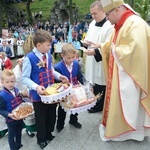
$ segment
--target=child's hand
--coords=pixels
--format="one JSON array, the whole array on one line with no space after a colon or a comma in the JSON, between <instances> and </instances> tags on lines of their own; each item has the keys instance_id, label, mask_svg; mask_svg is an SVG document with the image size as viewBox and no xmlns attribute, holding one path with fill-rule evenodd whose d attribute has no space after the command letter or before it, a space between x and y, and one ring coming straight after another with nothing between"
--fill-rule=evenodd
<instances>
[{"instance_id":1,"label":"child's hand","mask_svg":"<svg viewBox=\"0 0 150 150\"><path fill-rule=\"evenodd\" d=\"M41 86L37 86L36 90L39 95L45 94L44 93L45 87Z\"/></svg>"},{"instance_id":2,"label":"child's hand","mask_svg":"<svg viewBox=\"0 0 150 150\"><path fill-rule=\"evenodd\" d=\"M20 118L16 118L15 114L11 113L9 113L8 116L9 117L15 120L22 120Z\"/></svg>"},{"instance_id":3,"label":"child's hand","mask_svg":"<svg viewBox=\"0 0 150 150\"><path fill-rule=\"evenodd\" d=\"M69 81L67 77L62 75L60 76L60 80L64 83L68 84L69 86Z\"/></svg>"},{"instance_id":4,"label":"child's hand","mask_svg":"<svg viewBox=\"0 0 150 150\"><path fill-rule=\"evenodd\" d=\"M26 91L22 91L20 94L24 97L29 97L29 93Z\"/></svg>"}]
</instances>

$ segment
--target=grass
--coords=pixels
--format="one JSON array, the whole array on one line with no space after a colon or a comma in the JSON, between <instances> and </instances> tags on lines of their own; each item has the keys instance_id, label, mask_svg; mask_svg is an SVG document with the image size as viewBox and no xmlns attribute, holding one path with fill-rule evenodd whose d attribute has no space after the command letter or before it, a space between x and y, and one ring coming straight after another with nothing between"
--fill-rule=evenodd
<instances>
[{"instance_id":1,"label":"grass","mask_svg":"<svg viewBox=\"0 0 150 150\"><path fill-rule=\"evenodd\" d=\"M50 19L50 11L54 6L54 1L56 0L44 0L38 1L40 0L33 0L35 1L30 4L31 11L32 13L36 13L40 11L42 11L44 20ZM80 16L84 16L85 14L89 13L89 9L90 5L94 0L73 0L73 4L75 2L78 8ZM23 1L20 3L16 3L12 4L12 5L20 10L23 10L26 14L26 3L27 2ZM82 5L85 4L87 5Z\"/></svg>"},{"instance_id":2,"label":"grass","mask_svg":"<svg viewBox=\"0 0 150 150\"><path fill-rule=\"evenodd\" d=\"M49 20L50 18L50 10L54 7L54 3L56 0L33 0L35 1L30 4L31 12L34 13L39 13L37 12L42 11L43 15L43 19L40 20ZM90 12L89 9L91 3L95 1L96 0L72 0L73 3L77 3L76 4L78 8L79 17L80 16L82 17L80 18L78 19L83 19L85 15L86 14ZM23 10L26 15L26 0L22 0L22 2L20 3L15 3L11 5L13 5L20 10ZM134 0L134 4L135 3L139 2L137 3L141 4L143 2L140 0ZM139 12L139 10L136 6L134 9ZM125 2L129 2L129 0L125 0ZM60 0L57 0L58 1Z\"/></svg>"}]
</instances>

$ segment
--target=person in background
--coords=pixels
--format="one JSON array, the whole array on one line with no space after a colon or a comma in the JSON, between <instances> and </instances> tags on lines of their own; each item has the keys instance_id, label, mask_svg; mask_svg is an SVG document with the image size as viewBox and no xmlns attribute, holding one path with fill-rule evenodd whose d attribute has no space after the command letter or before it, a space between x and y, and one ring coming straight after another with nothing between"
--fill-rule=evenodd
<instances>
[{"instance_id":1,"label":"person in background","mask_svg":"<svg viewBox=\"0 0 150 150\"><path fill-rule=\"evenodd\" d=\"M65 83L68 83L68 79L66 77L55 71L52 65L52 60L51 55L49 50L50 48L50 43L52 42L52 38L49 32L48 32L44 30L38 30L33 36L34 49L29 53L26 56L23 62L22 75L22 80L25 85L30 88L30 96L33 103L34 108L35 112L35 118L37 133L37 143L40 147L42 149L46 147L49 141L53 140L54 136L53 137L52 133L54 130L55 123L56 117L56 108L57 104L48 104L42 103L41 98L39 95L44 94L44 89L48 87L50 85L54 83L54 78L61 81Z\"/></svg>"},{"instance_id":2,"label":"person in background","mask_svg":"<svg viewBox=\"0 0 150 150\"><path fill-rule=\"evenodd\" d=\"M5 52L0 52L1 66L1 68L2 70L7 69L12 69L13 65L11 60L9 59L11 58L8 58Z\"/></svg>"},{"instance_id":3,"label":"person in background","mask_svg":"<svg viewBox=\"0 0 150 150\"><path fill-rule=\"evenodd\" d=\"M22 44L23 50L25 54L25 56L30 52L31 52L34 47L33 40L33 36L32 35L28 35L26 38L26 39L23 44L23 46Z\"/></svg>"},{"instance_id":4,"label":"person in background","mask_svg":"<svg viewBox=\"0 0 150 150\"><path fill-rule=\"evenodd\" d=\"M85 77L87 81L93 84L93 91L95 95L99 94L100 92L102 95L102 97L97 99L97 102L95 106L88 110L90 112L88 113L93 113L102 111L103 109L105 94L106 84L103 67L103 62L100 54L98 49L91 48L92 45L87 41L97 42L96 41L101 43L109 40L113 30L113 26L111 25L110 21L108 21L104 12L103 11L101 1L94 1L90 6L90 10L92 17L94 20L90 23L89 28L89 29L85 38L84 41L85 42L88 50L84 51L85 55L86 53L85 70Z\"/></svg>"},{"instance_id":5,"label":"person in background","mask_svg":"<svg viewBox=\"0 0 150 150\"><path fill-rule=\"evenodd\" d=\"M27 91L29 91L28 87L23 84L21 79L22 73L22 63L24 59L24 58L24 57L17 60L17 64L14 68L13 71L15 75L16 79L16 83L15 86L20 90L18 91L23 91L27 93L30 93ZM23 120L24 121L24 125L26 129L26 131L29 137L34 137L34 135L36 134L32 133L36 131L36 127L35 122L34 113L33 115L28 117ZM24 102L30 102L31 104L31 101L29 97L24 97L22 98ZM27 120L29 121L26 121Z\"/></svg>"},{"instance_id":6,"label":"person in background","mask_svg":"<svg viewBox=\"0 0 150 150\"><path fill-rule=\"evenodd\" d=\"M20 94L18 88L15 87L15 80L16 82L15 76L12 70L8 69L5 69L2 73L1 78L2 86L3 84L4 88L0 93L0 113L4 118L5 116L7 126L8 128L8 141L10 149L11 150L18 150L23 146L21 142L21 134L23 126L23 120L16 117L14 113L12 113L13 109L14 109L22 103L22 99ZM26 96L26 94L22 95L25 96Z\"/></svg>"},{"instance_id":7,"label":"person in background","mask_svg":"<svg viewBox=\"0 0 150 150\"><path fill-rule=\"evenodd\" d=\"M6 46L10 47L12 53L11 58L14 58L15 57L14 44L14 40L11 35L11 33L9 33L7 39L6 38L7 42L8 45Z\"/></svg>"},{"instance_id":8,"label":"person in background","mask_svg":"<svg viewBox=\"0 0 150 150\"><path fill-rule=\"evenodd\" d=\"M52 55L55 55L55 48L54 47L56 43L57 45L57 38L56 40L55 36L56 35L52 36L52 41L50 51Z\"/></svg>"},{"instance_id":9,"label":"person in background","mask_svg":"<svg viewBox=\"0 0 150 150\"><path fill-rule=\"evenodd\" d=\"M114 25L115 30L111 39L111 40L105 43L92 43L94 47L99 47L102 58L104 63L105 75L107 79L106 93L105 102L103 113L103 117L101 121L100 128L100 136L103 141L121 141L130 140L143 141L145 136L150 136L150 107L149 106L150 84L150 28L148 25L141 17L137 16L135 11L127 4L122 0L101 0L104 12L105 12L108 20Z\"/></svg>"},{"instance_id":10,"label":"person in background","mask_svg":"<svg viewBox=\"0 0 150 150\"><path fill-rule=\"evenodd\" d=\"M77 60L75 60L76 58L76 50L72 44L70 43L65 43L62 47L62 52L61 54L62 60L55 65L54 68L56 71L67 77L70 83L75 84L79 84L79 81L82 84L84 84L84 78L81 72L80 67L80 66ZM57 128L58 132L60 132L64 127L66 115L66 113L60 105L59 104L58 111L58 116L56 128ZM72 114L70 115L70 119L69 124L73 125L75 128L79 129L83 126L78 122L78 117L77 119L78 114L76 113L77 114Z\"/></svg>"},{"instance_id":11,"label":"person in background","mask_svg":"<svg viewBox=\"0 0 150 150\"><path fill-rule=\"evenodd\" d=\"M80 50L76 50L76 59L79 63L82 75L83 73L84 75L84 65L83 58L79 55L81 55L80 51L81 52Z\"/></svg>"},{"instance_id":12,"label":"person in background","mask_svg":"<svg viewBox=\"0 0 150 150\"><path fill-rule=\"evenodd\" d=\"M6 53L8 58L10 58L12 56L12 52L10 48L7 44L7 41L5 40L2 41L2 46L0 48L0 52L5 52Z\"/></svg>"},{"instance_id":13,"label":"person in background","mask_svg":"<svg viewBox=\"0 0 150 150\"><path fill-rule=\"evenodd\" d=\"M22 46L24 42L25 41L21 39L21 38L20 36L17 40L17 56L19 57L23 57L24 55L23 46Z\"/></svg>"}]
</instances>

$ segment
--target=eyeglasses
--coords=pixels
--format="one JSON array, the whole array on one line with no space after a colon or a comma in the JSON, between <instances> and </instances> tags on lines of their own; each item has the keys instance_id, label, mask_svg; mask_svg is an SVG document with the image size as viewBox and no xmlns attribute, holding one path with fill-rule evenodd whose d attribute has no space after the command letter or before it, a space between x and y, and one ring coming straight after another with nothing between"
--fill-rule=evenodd
<instances>
[{"instance_id":1,"label":"eyeglasses","mask_svg":"<svg viewBox=\"0 0 150 150\"><path fill-rule=\"evenodd\" d=\"M106 16L110 16L108 15L116 8L114 8L107 13L106 12Z\"/></svg>"}]
</instances>

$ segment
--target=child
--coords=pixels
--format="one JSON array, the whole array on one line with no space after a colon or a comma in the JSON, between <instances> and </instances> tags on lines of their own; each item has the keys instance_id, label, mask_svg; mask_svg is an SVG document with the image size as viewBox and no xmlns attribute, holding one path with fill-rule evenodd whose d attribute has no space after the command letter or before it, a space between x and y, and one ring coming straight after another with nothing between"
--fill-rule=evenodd
<instances>
[{"instance_id":1,"label":"child","mask_svg":"<svg viewBox=\"0 0 150 150\"><path fill-rule=\"evenodd\" d=\"M52 66L52 60L51 55L49 51L50 47L50 43L52 42L52 38L49 32L48 32L44 30L38 30L33 36L33 42L35 47L34 47L33 51L27 54L25 58L23 63L22 76L22 80L25 85L29 87L30 91L30 96L33 102L33 104L35 112L35 118L37 133L37 143L41 148L42 149L48 145L47 140L50 141L55 137L52 134L53 130L54 132L54 128L56 117L56 105L58 104L45 104L41 102L41 99L39 95L44 93L43 90L49 85L53 84L54 82L54 77L58 80L60 80L65 83L68 83L68 79L66 77L55 71L54 70ZM45 57L46 55L46 58L42 59L43 55Z\"/></svg>"},{"instance_id":2,"label":"child","mask_svg":"<svg viewBox=\"0 0 150 150\"><path fill-rule=\"evenodd\" d=\"M21 79L22 73L22 63L24 59L24 57L21 58L17 60L18 63L13 70L15 74L16 78L16 85L20 90L24 91L28 91L28 88L23 84ZM36 131L35 123L35 119L33 114L32 117L30 115L28 118L24 119L24 120L26 131L29 137L34 137L34 133L32 133ZM32 51L32 50L34 47L33 41L33 37L31 34L27 36L26 39L23 44L23 50L25 54L25 55ZM22 100L30 102L32 101L28 98Z\"/></svg>"},{"instance_id":3,"label":"child","mask_svg":"<svg viewBox=\"0 0 150 150\"><path fill-rule=\"evenodd\" d=\"M13 65L11 60L9 59L11 58L8 58L5 52L0 52L0 54L1 66L2 70L5 69L12 69Z\"/></svg>"},{"instance_id":4,"label":"child","mask_svg":"<svg viewBox=\"0 0 150 150\"><path fill-rule=\"evenodd\" d=\"M32 50L34 47L33 40L33 36L32 35L28 35L22 46L23 46L23 50L25 54L25 55L32 51Z\"/></svg>"},{"instance_id":5,"label":"child","mask_svg":"<svg viewBox=\"0 0 150 150\"><path fill-rule=\"evenodd\" d=\"M77 60L75 60L76 58L76 50L71 43L67 43L62 46L62 54L61 52L62 61L55 65L54 69L63 75L64 75L69 79L70 83L77 84L78 84L78 80L82 85L84 82L84 78L81 72L79 64ZM66 112L59 106L58 111L58 116L57 125L56 127L59 133L64 127L64 125L66 116ZM75 127L77 128L81 128L82 126L78 121L77 114L78 116L77 112L75 115L71 114L69 123Z\"/></svg>"},{"instance_id":6,"label":"child","mask_svg":"<svg viewBox=\"0 0 150 150\"><path fill-rule=\"evenodd\" d=\"M28 93L28 89L27 86L25 86L22 82L21 78L22 74L22 63L24 58L24 57L17 60L17 64L13 70L14 73L16 78L16 82L15 86L20 90L18 91L23 91L27 93ZM34 113L33 115L28 117L23 120L24 121L24 125L26 129L26 131L29 137L34 137L34 133L31 133L36 131L35 123L34 115ZM31 102L32 101L28 98L24 98L23 96L23 101L27 102Z\"/></svg>"},{"instance_id":7,"label":"child","mask_svg":"<svg viewBox=\"0 0 150 150\"><path fill-rule=\"evenodd\" d=\"M21 134L23 125L23 121L22 119L20 120L13 115L12 110L18 106L22 103L22 99L19 93L19 91L15 86L14 88L15 84L16 81L15 76L12 70L8 69L5 69L2 73L1 77L1 81L4 87L4 88L0 93L0 114L4 117L6 118L6 122L8 129L8 141L10 149L11 150L18 150L23 146L21 143Z\"/></svg>"}]
</instances>

